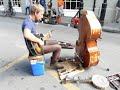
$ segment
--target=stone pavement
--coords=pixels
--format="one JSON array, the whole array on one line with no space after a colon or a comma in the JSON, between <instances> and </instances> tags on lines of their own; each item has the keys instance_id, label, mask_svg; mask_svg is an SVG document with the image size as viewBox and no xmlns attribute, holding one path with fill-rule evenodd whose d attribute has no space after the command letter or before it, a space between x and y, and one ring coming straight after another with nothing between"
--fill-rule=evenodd
<instances>
[{"instance_id":1,"label":"stone pavement","mask_svg":"<svg viewBox=\"0 0 120 90\"><path fill-rule=\"evenodd\" d=\"M120 33L120 22L118 23L117 23L110 21L104 21L104 25L102 26L102 30L106 32L115 33ZM72 25L71 25L71 21L72 17L69 17L66 16L62 17L62 22L59 24L66 25L74 26ZM16 13L16 15L11 17L12 18L16 18L23 19L27 16L23 13ZM0 12L0 16L3 16L2 13L3 12Z\"/></svg>"}]
</instances>

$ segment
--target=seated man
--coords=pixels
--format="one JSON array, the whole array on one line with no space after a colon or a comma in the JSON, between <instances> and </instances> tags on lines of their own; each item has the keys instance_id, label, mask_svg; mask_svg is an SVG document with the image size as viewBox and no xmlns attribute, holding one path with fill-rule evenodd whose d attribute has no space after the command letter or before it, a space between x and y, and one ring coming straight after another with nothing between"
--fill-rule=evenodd
<instances>
[{"instance_id":1,"label":"seated man","mask_svg":"<svg viewBox=\"0 0 120 90\"><path fill-rule=\"evenodd\" d=\"M55 9L52 9L53 14L52 17L55 18L53 17L57 18L57 13Z\"/></svg>"},{"instance_id":2,"label":"seated man","mask_svg":"<svg viewBox=\"0 0 120 90\"><path fill-rule=\"evenodd\" d=\"M38 34L37 33L35 26L35 23L42 19L43 17L44 11L44 7L39 4L35 4L31 6L31 11L29 16L23 21L22 28L23 34L26 42L26 40L28 40L32 42L34 42L38 43L38 45L42 47L44 55L45 54L52 52L53 52L53 54L51 60L51 65L55 67L56 69L59 68L63 68L63 66L58 63L58 61L60 57L61 50L61 46L59 44L50 42L52 41L52 40L48 42L47 40L46 43L48 45L44 45L44 41L43 41L35 36L34 34ZM29 56L33 56L28 47L27 47L29 51ZM52 36L50 31L48 34L49 38L50 37Z\"/></svg>"},{"instance_id":3,"label":"seated man","mask_svg":"<svg viewBox=\"0 0 120 90\"><path fill-rule=\"evenodd\" d=\"M53 25L58 23L57 20L58 18L56 14L57 14L55 9L52 9L53 15L52 14L50 18L49 16L49 24L53 24Z\"/></svg>"}]
</instances>

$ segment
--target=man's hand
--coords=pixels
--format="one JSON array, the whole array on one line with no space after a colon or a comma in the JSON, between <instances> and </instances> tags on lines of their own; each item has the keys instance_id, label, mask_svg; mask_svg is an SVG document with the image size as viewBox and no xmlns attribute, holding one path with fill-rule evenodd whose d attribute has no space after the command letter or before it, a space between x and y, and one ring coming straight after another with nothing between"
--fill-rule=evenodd
<instances>
[{"instance_id":1,"label":"man's hand","mask_svg":"<svg viewBox=\"0 0 120 90\"><path fill-rule=\"evenodd\" d=\"M44 46L44 41L41 40L37 43L41 46Z\"/></svg>"},{"instance_id":2,"label":"man's hand","mask_svg":"<svg viewBox=\"0 0 120 90\"><path fill-rule=\"evenodd\" d=\"M52 37L52 32L50 30L48 34L49 38Z\"/></svg>"},{"instance_id":3,"label":"man's hand","mask_svg":"<svg viewBox=\"0 0 120 90\"><path fill-rule=\"evenodd\" d=\"M50 30L48 33L43 36L46 38L51 38L52 36L52 32Z\"/></svg>"}]
</instances>

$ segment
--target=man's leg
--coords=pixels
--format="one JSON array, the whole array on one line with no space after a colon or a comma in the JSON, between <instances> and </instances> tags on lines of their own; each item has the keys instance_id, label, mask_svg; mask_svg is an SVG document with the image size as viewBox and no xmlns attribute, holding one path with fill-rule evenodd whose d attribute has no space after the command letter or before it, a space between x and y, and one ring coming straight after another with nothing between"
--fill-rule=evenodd
<instances>
[{"instance_id":1,"label":"man's leg","mask_svg":"<svg viewBox=\"0 0 120 90\"><path fill-rule=\"evenodd\" d=\"M25 15L27 15L27 6L25 9Z\"/></svg>"},{"instance_id":2,"label":"man's leg","mask_svg":"<svg viewBox=\"0 0 120 90\"><path fill-rule=\"evenodd\" d=\"M120 8L116 7L116 12L115 21L118 22L120 15L119 17L120 13Z\"/></svg>"},{"instance_id":3,"label":"man's leg","mask_svg":"<svg viewBox=\"0 0 120 90\"><path fill-rule=\"evenodd\" d=\"M61 16L61 7L58 7L58 11L60 16Z\"/></svg>"},{"instance_id":4,"label":"man's leg","mask_svg":"<svg viewBox=\"0 0 120 90\"><path fill-rule=\"evenodd\" d=\"M30 16L30 7L28 7L29 13Z\"/></svg>"},{"instance_id":5,"label":"man's leg","mask_svg":"<svg viewBox=\"0 0 120 90\"><path fill-rule=\"evenodd\" d=\"M119 24L120 12L120 8L118 8L118 12L117 21Z\"/></svg>"},{"instance_id":6,"label":"man's leg","mask_svg":"<svg viewBox=\"0 0 120 90\"><path fill-rule=\"evenodd\" d=\"M53 52L52 59L54 61L58 61L60 57L61 47L60 45L56 44L52 45L48 45L44 46L44 54L50 53Z\"/></svg>"},{"instance_id":7,"label":"man's leg","mask_svg":"<svg viewBox=\"0 0 120 90\"><path fill-rule=\"evenodd\" d=\"M55 40L52 41L51 40L46 42L48 44L44 46L44 54L51 53L52 51L53 54L51 58L51 65L53 65L57 69L63 68L63 65L58 64L59 58L60 58L60 53L61 53L61 46L59 44L56 44ZM48 45L49 44L49 45Z\"/></svg>"},{"instance_id":8,"label":"man's leg","mask_svg":"<svg viewBox=\"0 0 120 90\"><path fill-rule=\"evenodd\" d=\"M61 12L62 16L64 16L63 5L61 7Z\"/></svg>"},{"instance_id":9,"label":"man's leg","mask_svg":"<svg viewBox=\"0 0 120 90\"><path fill-rule=\"evenodd\" d=\"M51 15L51 11L48 11L49 18Z\"/></svg>"}]
</instances>

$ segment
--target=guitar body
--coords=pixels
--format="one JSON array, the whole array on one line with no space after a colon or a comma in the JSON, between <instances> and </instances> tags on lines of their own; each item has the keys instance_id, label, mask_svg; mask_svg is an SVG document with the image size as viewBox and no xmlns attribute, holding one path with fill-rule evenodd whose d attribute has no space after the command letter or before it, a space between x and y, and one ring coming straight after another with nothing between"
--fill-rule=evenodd
<instances>
[{"instance_id":1,"label":"guitar body","mask_svg":"<svg viewBox=\"0 0 120 90\"><path fill-rule=\"evenodd\" d=\"M36 56L44 53L42 53L43 51L43 47L39 46L38 43L30 41L31 40L25 39L26 45L29 51L32 55L32 56ZM43 39L43 34L38 35L40 34L34 36L36 36L36 37L41 39L42 41Z\"/></svg>"},{"instance_id":2,"label":"guitar body","mask_svg":"<svg viewBox=\"0 0 120 90\"><path fill-rule=\"evenodd\" d=\"M36 51L38 51L36 52L40 54L42 51L42 47L40 47L37 43L31 42L35 48Z\"/></svg>"}]
</instances>

